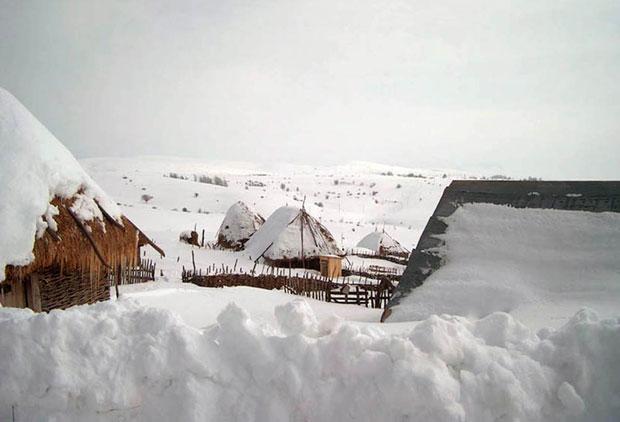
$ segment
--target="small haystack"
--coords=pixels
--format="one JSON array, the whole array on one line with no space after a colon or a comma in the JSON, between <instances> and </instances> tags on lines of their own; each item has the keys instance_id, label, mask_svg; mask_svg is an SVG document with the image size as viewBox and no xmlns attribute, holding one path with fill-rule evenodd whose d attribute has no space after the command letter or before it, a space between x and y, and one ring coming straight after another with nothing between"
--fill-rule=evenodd
<instances>
[{"instance_id":1,"label":"small haystack","mask_svg":"<svg viewBox=\"0 0 620 422\"><path fill-rule=\"evenodd\" d=\"M179 237L179 241L192 245L196 246L200 246L199 238L198 233L194 230L188 230L180 233Z\"/></svg>"},{"instance_id":2,"label":"small haystack","mask_svg":"<svg viewBox=\"0 0 620 422\"><path fill-rule=\"evenodd\" d=\"M238 201L229 208L221 225L217 233L217 245L225 249L239 250L243 249L244 245L250 238L263 224L265 220L262 216L254 212L242 201Z\"/></svg>"},{"instance_id":3,"label":"small haystack","mask_svg":"<svg viewBox=\"0 0 620 422\"><path fill-rule=\"evenodd\" d=\"M109 299L111 280L118 280L125 269L136 265L139 261L141 245L150 244L163 255L162 251L122 214L117 206L85 172L68 150L17 100L8 92L0 88L0 187L0 234L0 302L5 306L28 307L38 312Z\"/></svg>"},{"instance_id":4,"label":"small haystack","mask_svg":"<svg viewBox=\"0 0 620 422\"><path fill-rule=\"evenodd\" d=\"M281 207L272 214L246 244L245 249L252 259L262 258L270 265L282 267L300 267L316 269L320 269L319 257L323 255L342 255L342 252L331 233L317 220L306 212L304 208L300 209L291 207Z\"/></svg>"},{"instance_id":5,"label":"small haystack","mask_svg":"<svg viewBox=\"0 0 620 422\"><path fill-rule=\"evenodd\" d=\"M382 232L377 231L370 233L360 240L356 246L360 248L368 249L381 256L389 256L408 257L409 251L402 246L402 245L383 230Z\"/></svg>"}]
</instances>

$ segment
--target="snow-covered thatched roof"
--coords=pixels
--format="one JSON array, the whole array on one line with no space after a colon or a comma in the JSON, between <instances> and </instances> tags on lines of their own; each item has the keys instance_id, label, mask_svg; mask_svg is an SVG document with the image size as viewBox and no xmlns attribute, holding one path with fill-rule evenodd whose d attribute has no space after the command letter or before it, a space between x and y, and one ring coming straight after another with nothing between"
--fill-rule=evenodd
<instances>
[{"instance_id":1,"label":"snow-covered thatched roof","mask_svg":"<svg viewBox=\"0 0 620 422\"><path fill-rule=\"evenodd\" d=\"M68 221L91 234L91 238L104 233L106 220L113 226L122 227L127 220L122 217L120 209L86 173L68 150L9 92L0 88L0 282L5 278L5 267L10 266L21 267L31 264L35 259L35 241L46 235L54 240L45 239L45 243L55 251L37 261L52 260L56 253L72 254L67 246L69 242L69 232L63 240L59 234L58 221ZM129 237L127 233L118 237ZM98 230L103 233L92 233Z\"/></svg>"},{"instance_id":2,"label":"snow-covered thatched roof","mask_svg":"<svg viewBox=\"0 0 620 422\"><path fill-rule=\"evenodd\" d=\"M408 252L401 244L383 231L377 231L370 233L360 240L356 246L359 248L363 248L371 250L379 254L386 255L398 255L407 254Z\"/></svg>"},{"instance_id":3,"label":"snow-covered thatched roof","mask_svg":"<svg viewBox=\"0 0 620 422\"><path fill-rule=\"evenodd\" d=\"M217 242L219 246L230 249L238 250L242 249L244 245L250 238L261 226L265 221L263 217L258 214L253 212L244 202L238 201L229 208L221 225L217 233Z\"/></svg>"},{"instance_id":4,"label":"snow-covered thatched roof","mask_svg":"<svg viewBox=\"0 0 620 422\"><path fill-rule=\"evenodd\" d=\"M245 249L252 258L256 259L261 256L269 260L289 260L302 258L302 236L303 238L303 258L307 259L324 255L336 255L342 253L331 233L317 220L311 216L303 209L291 207L281 207L272 214L246 244Z\"/></svg>"}]
</instances>

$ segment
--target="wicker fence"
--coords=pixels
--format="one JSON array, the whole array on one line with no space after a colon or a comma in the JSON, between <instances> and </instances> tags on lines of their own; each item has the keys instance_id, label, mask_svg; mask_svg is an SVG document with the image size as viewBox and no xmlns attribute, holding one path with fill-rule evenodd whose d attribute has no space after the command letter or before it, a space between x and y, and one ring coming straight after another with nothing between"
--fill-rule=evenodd
<instances>
[{"instance_id":1,"label":"wicker fence","mask_svg":"<svg viewBox=\"0 0 620 422\"><path fill-rule=\"evenodd\" d=\"M327 302L347 304L355 304L375 308L384 308L389 300L395 288L394 284L389 279L384 279L378 283L372 282L345 283L323 278L307 273L302 276L290 276L283 273L275 274L261 274L256 276L246 273L230 273L226 272L205 274L198 272L183 270L182 281L195 284L199 286L215 288L222 287L246 286L271 290L275 289L284 291L293 294Z\"/></svg>"},{"instance_id":2,"label":"wicker fence","mask_svg":"<svg viewBox=\"0 0 620 422\"><path fill-rule=\"evenodd\" d=\"M65 309L71 306L96 302L110 299L110 286L106 279L96 280L92 280L89 275L78 272L67 274L62 274L57 271L42 272L39 276L38 288L40 295L40 310L47 312L53 309Z\"/></svg>"}]
</instances>

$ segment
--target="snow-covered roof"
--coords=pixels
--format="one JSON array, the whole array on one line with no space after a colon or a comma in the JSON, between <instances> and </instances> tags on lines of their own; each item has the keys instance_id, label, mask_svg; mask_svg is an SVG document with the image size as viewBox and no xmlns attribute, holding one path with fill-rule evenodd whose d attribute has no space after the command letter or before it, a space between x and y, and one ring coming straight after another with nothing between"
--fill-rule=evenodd
<instances>
[{"instance_id":1,"label":"snow-covered roof","mask_svg":"<svg viewBox=\"0 0 620 422\"><path fill-rule=\"evenodd\" d=\"M367 235L358 242L356 246L359 248L363 248L371 250L377 253L398 254L407 253L407 250L400 245L401 244L384 232L375 231Z\"/></svg>"},{"instance_id":2,"label":"snow-covered roof","mask_svg":"<svg viewBox=\"0 0 620 422\"><path fill-rule=\"evenodd\" d=\"M0 234L0 281L4 279L4 268L8 265L24 266L32 262L35 238L42 235L48 227L56 231L53 217L59 211L50 203L55 196L62 199L75 198L71 210L82 221L97 219L104 220L96 201L113 218L120 222L121 213L118 207L86 173L68 150L9 92L0 87Z\"/></svg>"},{"instance_id":3,"label":"snow-covered roof","mask_svg":"<svg viewBox=\"0 0 620 422\"><path fill-rule=\"evenodd\" d=\"M434 245L420 252L432 251L440 265L417 255L411 260L397 290L399 301L392 306L388 321L418 320L433 314L449 314L480 317L499 311L527 318L524 322L540 327L555 323L555 314L569 315L586 305L599 312L607 313L612 309L620 309L620 254L620 213L606 212L600 213L546 209L526 209L484 203L459 206L449 217L443 217L445 233L436 235ZM412 275L425 271L429 274L421 286L407 291L402 285L412 286Z\"/></svg>"},{"instance_id":4,"label":"snow-covered roof","mask_svg":"<svg viewBox=\"0 0 620 422\"><path fill-rule=\"evenodd\" d=\"M218 244L226 248L241 249L245 243L260 227L265 221L262 216L250 210L248 206L243 201L238 201L229 208L219 229L217 235Z\"/></svg>"},{"instance_id":5,"label":"snow-covered roof","mask_svg":"<svg viewBox=\"0 0 620 422\"><path fill-rule=\"evenodd\" d=\"M293 207L281 207L274 212L265 222L262 226L249 240L246 244L245 250L254 260L264 253L264 257L271 260L294 259L300 259L302 255L302 224L303 226L303 251L304 259L321 255L337 255L342 253L331 234L323 225L303 210Z\"/></svg>"}]
</instances>

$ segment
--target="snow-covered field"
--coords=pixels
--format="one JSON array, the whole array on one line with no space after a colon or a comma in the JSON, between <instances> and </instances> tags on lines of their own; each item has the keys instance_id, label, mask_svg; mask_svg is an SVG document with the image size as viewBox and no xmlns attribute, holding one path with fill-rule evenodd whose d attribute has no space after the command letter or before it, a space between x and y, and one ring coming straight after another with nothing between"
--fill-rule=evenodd
<instances>
[{"instance_id":1,"label":"snow-covered field","mask_svg":"<svg viewBox=\"0 0 620 422\"><path fill-rule=\"evenodd\" d=\"M166 251L165 259L147 252L157 263L157 282L122 287L120 300L37 315L27 310L0 309L0 420L32 421L36 420L89 421L127 420L318 421L338 420L453 421L619 420L620 416L620 313L605 307L602 321L591 311L577 311L577 304L600 303L583 296L561 293L562 279L553 279L562 299L576 300L574 308L562 308L561 325L538 330L540 313L554 308L538 302L536 307L515 307L527 326L508 313L495 312L483 306L522 297L501 294L495 301L493 290L484 285L474 293L481 306L473 312L447 309L462 316L442 314L457 295L439 292L424 297L426 307L416 320L379 324L380 310L301 299L285 293L244 287L209 289L179 283L181 267L190 268L193 249L197 268L226 265L251 270L252 262L245 253L193 247L178 241L179 232L195 228L212 242L228 207L240 199L267 218L278 206L306 204L306 209L329 229L343 248L353 248L369 231L384 229L409 250L414 247L442 192L452 178L465 176L454 172L415 170L361 163L333 167L265 166L243 163L210 163L161 157L131 159L87 159L80 163L130 218ZM589 255L567 264L561 255L552 255L551 265L565 265L563 277L575 273L585 261L596 270L596 257ZM532 291L536 282L529 272L518 271L505 284L520 284ZM467 246L469 237L486 235L455 226L455 237ZM227 187L194 181L193 176L225 179ZM608 292L613 306L617 288L601 285L591 298ZM464 247L455 262L467 269L472 257ZM352 266L369 265L377 260L351 257ZM506 229L505 242L526 234ZM498 241L489 246L507 254L514 253ZM580 247L587 251L601 238L593 236ZM538 237L545 239L545 221L540 222ZM459 285L459 295L472 296ZM563 241L568 246L576 239L567 237ZM570 226L571 213L562 216ZM401 265L382 262L401 271ZM608 280L615 268L607 269Z\"/></svg>"},{"instance_id":2,"label":"snow-covered field","mask_svg":"<svg viewBox=\"0 0 620 422\"><path fill-rule=\"evenodd\" d=\"M378 324L357 325L329 315L337 306L301 300L287 301L279 294L253 292L249 289L215 289L211 292L171 291L164 289L131 293L117 302L107 302L43 314L9 308L0 311L0 419L22 421L45 420L80 421L89 420L276 421L383 420L404 421L526 421L616 420L620 414L618 364L620 345L620 320L598 321L594 314L582 311L559 330L534 333L507 314L495 313L479 320L445 315L434 316L409 326L404 332L389 334ZM340 307L351 319L365 319L364 314ZM219 310L228 299L241 303ZM279 303L270 315L262 311Z\"/></svg>"},{"instance_id":3,"label":"snow-covered field","mask_svg":"<svg viewBox=\"0 0 620 422\"><path fill-rule=\"evenodd\" d=\"M444 189L453 178L468 176L454 171L410 169L369 163L356 163L331 167L319 167L284 165L259 166L251 163L208 163L186 159L163 157L143 157L129 159L111 158L82 159L81 164L100 186L120 204L122 211L166 251L167 256L161 261L155 251L147 250L148 256L155 259L159 269L163 270L165 280L175 281L179 279L182 266L191 267L191 246L180 244L177 239L181 231L196 228L200 235L205 230L205 241L215 241L217 231L229 207L237 201L242 201L266 218L279 207L287 205L300 207L305 196L305 205L308 212L326 226L343 248L352 248L369 232L384 229L407 249L413 248ZM212 264L233 266L237 260L237 268L251 269L253 264L246 253L193 248L197 267L205 268ZM221 177L229 186L221 186L194 181L194 176ZM169 177L170 173L189 178L185 179ZM142 198L144 194L153 197L146 203Z\"/></svg>"}]
</instances>

